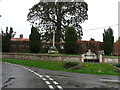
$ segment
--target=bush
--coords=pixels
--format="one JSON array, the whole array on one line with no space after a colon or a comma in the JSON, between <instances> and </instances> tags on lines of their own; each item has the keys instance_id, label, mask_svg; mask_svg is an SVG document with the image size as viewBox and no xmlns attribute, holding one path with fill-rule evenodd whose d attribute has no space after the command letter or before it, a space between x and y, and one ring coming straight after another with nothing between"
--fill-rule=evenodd
<instances>
[{"instance_id":1,"label":"bush","mask_svg":"<svg viewBox=\"0 0 120 90\"><path fill-rule=\"evenodd\" d=\"M66 62L64 66L63 67L63 68L68 69L72 67L74 67L80 64L77 62Z\"/></svg>"},{"instance_id":2,"label":"bush","mask_svg":"<svg viewBox=\"0 0 120 90\"><path fill-rule=\"evenodd\" d=\"M113 66L120 68L120 63L116 63L118 64L113 64Z\"/></svg>"}]
</instances>

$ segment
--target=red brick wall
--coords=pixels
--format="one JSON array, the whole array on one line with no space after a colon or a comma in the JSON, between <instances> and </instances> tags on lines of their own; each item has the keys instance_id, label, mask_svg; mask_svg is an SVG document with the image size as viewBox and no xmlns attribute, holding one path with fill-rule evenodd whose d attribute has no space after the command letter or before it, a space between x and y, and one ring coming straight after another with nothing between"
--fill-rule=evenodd
<instances>
[{"instance_id":1,"label":"red brick wall","mask_svg":"<svg viewBox=\"0 0 120 90\"><path fill-rule=\"evenodd\" d=\"M80 51L82 54L88 51L88 49L91 49L92 52L98 54L98 51L101 50L102 50L102 42L96 41L78 41L78 44Z\"/></svg>"},{"instance_id":2,"label":"red brick wall","mask_svg":"<svg viewBox=\"0 0 120 90\"><path fill-rule=\"evenodd\" d=\"M78 44L79 48L78 53L81 54L82 52L82 54L88 51L89 47L90 48L92 52L97 54L99 50L102 50L103 49L102 46L103 43L102 42L94 41L78 41ZM29 41L11 41L11 50L10 48L11 52L30 52L29 45ZM113 55L120 56L120 43L116 43L114 44ZM50 47L48 46L53 44L51 43L42 43L42 50L39 52L46 53L48 50L47 46L48 47ZM64 43L56 43L59 44L64 45ZM64 53L64 51L60 52L63 53Z\"/></svg>"},{"instance_id":3,"label":"red brick wall","mask_svg":"<svg viewBox=\"0 0 120 90\"><path fill-rule=\"evenodd\" d=\"M120 43L116 42L118 43L114 43L113 54L113 55L120 56Z\"/></svg>"}]
</instances>

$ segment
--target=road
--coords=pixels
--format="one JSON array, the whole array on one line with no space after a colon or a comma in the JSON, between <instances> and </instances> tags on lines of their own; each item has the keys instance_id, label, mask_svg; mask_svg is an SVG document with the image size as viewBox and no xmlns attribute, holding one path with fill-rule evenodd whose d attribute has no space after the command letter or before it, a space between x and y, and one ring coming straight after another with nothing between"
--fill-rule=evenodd
<instances>
[{"instance_id":1,"label":"road","mask_svg":"<svg viewBox=\"0 0 120 90\"><path fill-rule=\"evenodd\" d=\"M25 66L17 65L6 63L3 62L2 65L2 82L3 88L41 88L42 90L42 88L50 90L51 89L55 89L60 90L68 88L68 89L72 88L76 89L74 88L108 88L110 90L111 87L112 88L118 88L118 82L120 83L118 80L118 76L100 75L85 74L75 73L59 71L55 71L46 69L42 69L38 68ZM4 90L6 89L2 89ZM112 90L114 89L111 89Z\"/></svg>"}]
</instances>

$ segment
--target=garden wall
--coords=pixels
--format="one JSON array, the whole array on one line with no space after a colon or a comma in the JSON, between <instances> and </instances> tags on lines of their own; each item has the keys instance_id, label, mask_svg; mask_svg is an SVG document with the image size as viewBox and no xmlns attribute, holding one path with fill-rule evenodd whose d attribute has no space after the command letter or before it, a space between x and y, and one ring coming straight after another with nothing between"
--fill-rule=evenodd
<instances>
[{"instance_id":1,"label":"garden wall","mask_svg":"<svg viewBox=\"0 0 120 90\"><path fill-rule=\"evenodd\" d=\"M41 60L46 61L44 60L48 61L46 60L55 61L65 61L78 62L82 62L83 61L84 63L84 60L82 60L82 56L70 56L56 55L40 55L34 54L30 55L32 54L28 54L14 53L2 53L2 57L5 58L17 59L24 60ZM102 62L107 63L120 63L120 57L102 57Z\"/></svg>"},{"instance_id":2,"label":"garden wall","mask_svg":"<svg viewBox=\"0 0 120 90\"><path fill-rule=\"evenodd\" d=\"M29 54L25 54L13 53L3 53L2 56L4 58L18 59L25 60L45 60L58 61L71 61L75 62L73 61L78 62L82 62L82 57L80 56L69 56L55 55L39 55L31 54L33 55Z\"/></svg>"},{"instance_id":3,"label":"garden wall","mask_svg":"<svg viewBox=\"0 0 120 90\"><path fill-rule=\"evenodd\" d=\"M120 63L120 57L102 57L102 62L109 63Z\"/></svg>"}]
</instances>

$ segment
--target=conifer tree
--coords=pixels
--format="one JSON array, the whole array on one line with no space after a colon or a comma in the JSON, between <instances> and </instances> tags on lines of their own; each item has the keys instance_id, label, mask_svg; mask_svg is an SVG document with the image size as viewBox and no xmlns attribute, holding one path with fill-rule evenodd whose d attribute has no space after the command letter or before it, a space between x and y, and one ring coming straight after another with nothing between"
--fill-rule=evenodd
<instances>
[{"instance_id":1,"label":"conifer tree","mask_svg":"<svg viewBox=\"0 0 120 90\"><path fill-rule=\"evenodd\" d=\"M41 36L37 29L37 27L36 29L33 25L31 29L31 35L30 33L29 38L30 42L29 40L30 44L30 51L33 53L38 53L40 50L41 41L40 38Z\"/></svg>"},{"instance_id":2,"label":"conifer tree","mask_svg":"<svg viewBox=\"0 0 120 90\"><path fill-rule=\"evenodd\" d=\"M76 54L77 52L77 34L74 28L73 27L69 27L66 29L65 36L65 53L70 54Z\"/></svg>"},{"instance_id":3,"label":"conifer tree","mask_svg":"<svg viewBox=\"0 0 120 90\"><path fill-rule=\"evenodd\" d=\"M104 30L103 37L103 43L104 53L107 55L111 55L113 50L114 44L113 46L114 40L113 32L112 28L109 27L107 30Z\"/></svg>"},{"instance_id":4,"label":"conifer tree","mask_svg":"<svg viewBox=\"0 0 120 90\"><path fill-rule=\"evenodd\" d=\"M12 27L11 26L9 31L7 26L6 28L6 32L2 31L4 30L1 31L2 35L2 52L9 52L10 51L10 47L11 41L10 43L11 38L15 36L16 32L14 32Z\"/></svg>"}]
</instances>

